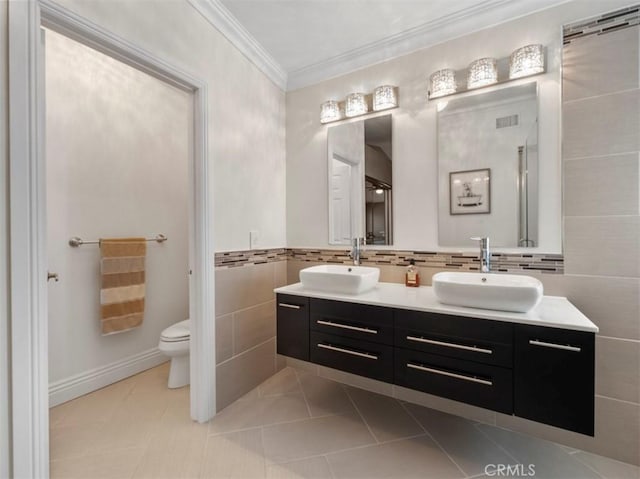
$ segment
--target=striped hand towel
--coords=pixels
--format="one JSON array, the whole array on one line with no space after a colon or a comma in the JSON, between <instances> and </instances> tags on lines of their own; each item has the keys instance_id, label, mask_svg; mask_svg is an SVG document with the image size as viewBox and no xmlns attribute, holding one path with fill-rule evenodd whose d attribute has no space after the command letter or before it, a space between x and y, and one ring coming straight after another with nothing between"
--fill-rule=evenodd
<instances>
[{"instance_id":1,"label":"striped hand towel","mask_svg":"<svg viewBox=\"0 0 640 479\"><path fill-rule=\"evenodd\" d=\"M118 238L114 239L100 239L101 264L101 287L100 294L102 335L107 335L126 331L141 325L143 321L145 300L145 270L146 242L144 238Z\"/></svg>"}]
</instances>

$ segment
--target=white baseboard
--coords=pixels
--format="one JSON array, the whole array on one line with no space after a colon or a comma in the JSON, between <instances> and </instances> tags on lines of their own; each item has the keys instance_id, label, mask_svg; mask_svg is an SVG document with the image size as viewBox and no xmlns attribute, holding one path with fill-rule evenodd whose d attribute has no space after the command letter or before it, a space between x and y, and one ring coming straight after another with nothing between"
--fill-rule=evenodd
<instances>
[{"instance_id":1,"label":"white baseboard","mask_svg":"<svg viewBox=\"0 0 640 479\"><path fill-rule=\"evenodd\" d=\"M160 352L157 347L150 349L124 359L56 382L49 385L49 407L53 407L111 384L158 365L170 359Z\"/></svg>"}]
</instances>

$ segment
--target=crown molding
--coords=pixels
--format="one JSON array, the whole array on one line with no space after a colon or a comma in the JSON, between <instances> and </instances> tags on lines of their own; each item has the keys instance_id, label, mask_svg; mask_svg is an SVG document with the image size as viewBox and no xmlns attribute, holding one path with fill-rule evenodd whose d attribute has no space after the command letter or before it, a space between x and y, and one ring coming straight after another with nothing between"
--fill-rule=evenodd
<instances>
[{"instance_id":1,"label":"crown molding","mask_svg":"<svg viewBox=\"0 0 640 479\"><path fill-rule=\"evenodd\" d=\"M248 59L282 90L286 90L287 84L287 74L279 64L239 22L219 0L188 0L192 7L197 11L233 45Z\"/></svg>"},{"instance_id":2,"label":"crown molding","mask_svg":"<svg viewBox=\"0 0 640 479\"><path fill-rule=\"evenodd\" d=\"M458 11L410 29L319 62L314 63L288 73L287 91L295 90L346 74L353 71L450 40L564 3L571 0L489 0L479 5Z\"/></svg>"}]
</instances>

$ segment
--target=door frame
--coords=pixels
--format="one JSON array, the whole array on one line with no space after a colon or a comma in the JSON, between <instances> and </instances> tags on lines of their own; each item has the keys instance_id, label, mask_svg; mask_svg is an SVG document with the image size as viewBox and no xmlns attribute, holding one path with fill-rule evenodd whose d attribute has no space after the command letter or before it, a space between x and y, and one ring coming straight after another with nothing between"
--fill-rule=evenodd
<instances>
[{"instance_id":1,"label":"door frame","mask_svg":"<svg viewBox=\"0 0 640 479\"><path fill-rule=\"evenodd\" d=\"M46 235L46 195L44 141L44 91L40 83L44 75L39 59L43 53L40 41L41 26L54 30L185 91L194 93L194 129L193 160L190 164L189 239L189 305L192 322L191 353L191 418L199 422L207 422L215 413L215 405L214 251L212 229L212 169L208 156L208 104L206 83L82 17L48 0L8 1L9 17L9 129L10 267L11 417L12 464L14 477L49 477L47 280Z\"/></svg>"}]
</instances>

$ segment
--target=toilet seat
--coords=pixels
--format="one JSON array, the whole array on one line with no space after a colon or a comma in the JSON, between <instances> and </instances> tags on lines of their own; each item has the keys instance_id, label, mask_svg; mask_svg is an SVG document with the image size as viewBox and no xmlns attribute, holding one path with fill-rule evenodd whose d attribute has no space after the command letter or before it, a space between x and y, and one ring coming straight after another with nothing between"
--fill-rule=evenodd
<instances>
[{"instance_id":1,"label":"toilet seat","mask_svg":"<svg viewBox=\"0 0 640 479\"><path fill-rule=\"evenodd\" d=\"M190 321L188 318L187 320L181 321L169 327L162 331L160 339L163 342L188 342L190 339Z\"/></svg>"}]
</instances>

